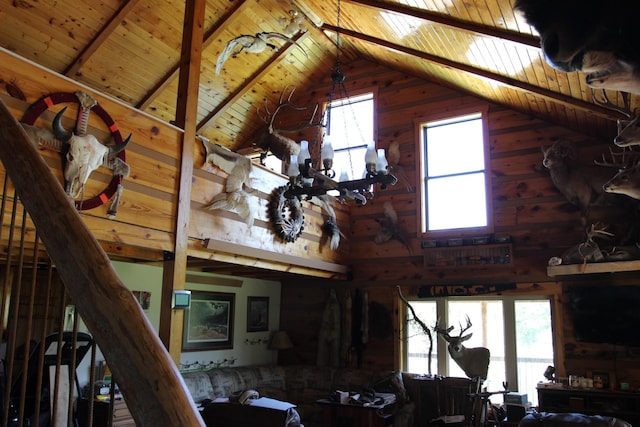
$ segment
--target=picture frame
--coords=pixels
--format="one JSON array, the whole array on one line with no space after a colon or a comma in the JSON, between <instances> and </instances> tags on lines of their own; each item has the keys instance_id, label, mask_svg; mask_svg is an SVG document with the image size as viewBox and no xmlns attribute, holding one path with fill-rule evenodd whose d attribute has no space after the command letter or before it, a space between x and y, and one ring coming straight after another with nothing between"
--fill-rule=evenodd
<instances>
[{"instance_id":1,"label":"picture frame","mask_svg":"<svg viewBox=\"0 0 640 427\"><path fill-rule=\"evenodd\" d=\"M600 382L601 384L601 388L604 389L610 389L611 387L611 377L609 372L599 371L593 371L592 374L592 380L593 378L595 384L595 382Z\"/></svg>"},{"instance_id":2,"label":"picture frame","mask_svg":"<svg viewBox=\"0 0 640 427\"><path fill-rule=\"evenodd\" d=\"M268 331L269 321L269 297L248 296L247 299L247 332L255 332Z\"/></svg>"},{"instance_id":3,"label":"picture frame","mask_svg":"<svg viewBox=\"0 0 640 427\"><path fill-rule=\"evenodd\" d=\"M192 291L190 308L185 310L182 351L199 351L229 349L233 348L233 335L235 304L235 293L206 292L202 291Z\"/></svg>"}]
</instances>

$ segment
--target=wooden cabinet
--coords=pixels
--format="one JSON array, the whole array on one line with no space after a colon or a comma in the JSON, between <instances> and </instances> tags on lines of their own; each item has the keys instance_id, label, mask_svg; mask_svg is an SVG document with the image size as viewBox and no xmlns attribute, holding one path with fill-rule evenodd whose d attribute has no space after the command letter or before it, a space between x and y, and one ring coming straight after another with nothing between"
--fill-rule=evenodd
<instances>
[{"instance_id":1,"label":"wooden cabinet","mask_svg":"<svg viewBox=\"0 0 640 427\"><path fill-rule=\"evenodd\" d=\"M122 399L114 400L112 415L112 424L109 423L109 412L110 406L108 402L95 401L93 409L93 427L136 427L135 421L127 407L126 402ZM78 426L85 427L89 426L88 418L89 410L89 401L86 399L80 399L78 402Z\"/></svg>"},{"instance_id":2,"label":"wooden cabinet","mask_svg":"<svg viewBox=\"0 0 640 427\"><path fill-rule=\"evenodd\" d=\"M539 412L572 412L595 415L615 416L629 422L633 425L640 425L640 393L634 392L571 388L538 388Z\"/></svg>"}]
</instances>

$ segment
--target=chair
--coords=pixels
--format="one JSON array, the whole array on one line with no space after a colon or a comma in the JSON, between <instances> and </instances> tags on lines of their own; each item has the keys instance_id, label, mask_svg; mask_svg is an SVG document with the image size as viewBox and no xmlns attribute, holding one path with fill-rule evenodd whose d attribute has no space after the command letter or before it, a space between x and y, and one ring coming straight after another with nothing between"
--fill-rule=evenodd
<instances>
[{"instance_id":1,"label":"chair","mask_svg":"<svg viewBox=\"0 0 640 427\"><path fill-rule=\"evenodd\" d=\"M21 383L23 375L26 375L26 393L24 397L25 405L24 415L29 425L36 425L33 421L36 417L35 412L38 400L40 402L39 427L49 425L50 410L49 397L52 386L49 382L49 367L56 366L58 357L58 349L61 356L60 365L69 365L69 372L71 376L71 369L75 370L81 362L93 344L93 338L88 334L81 332L77 332L75 343L75 366L70 366L74 357L74 333L67 331L62 333L54 333L46 336L44 346L44 359L42 375L42 384L40 395L37 395L38 383L38 376L40 361L40 351L36 350L37 344L30 346L32 350L28 360L27 371L19 374L11 386L11 403L17 408L19 404ZM80 393L78 379L76 375L75 382L78 393Z\"/></svg>"},{"instance_id":2,"label":"chair","mask_svg":"<svg viewBox=\"0 0 640 427\"><path fill-rule=\"evenodd\" d=\"M434 427L440 426L447 427L478 427L480 424L481 412L481 403L476 395L479 385L478 380L474 379L458 377L441 377L437 387L437 402L438 416L429 422Z\"/></svg>"}]
</instances>

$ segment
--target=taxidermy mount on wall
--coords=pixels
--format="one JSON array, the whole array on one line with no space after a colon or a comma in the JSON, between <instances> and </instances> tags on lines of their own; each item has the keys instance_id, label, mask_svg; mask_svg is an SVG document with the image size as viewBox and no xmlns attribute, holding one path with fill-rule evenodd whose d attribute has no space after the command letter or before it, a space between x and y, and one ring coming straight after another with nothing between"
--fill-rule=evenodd
<instances>
[{"instance_id":1,"label":"taxidermy mount on wall","mask_svg":"<svg viewBox=\"0 0 640 427\"><path fill-rule=\"evenodd\" d=\"M270 42L270 40L277 39L285 41L294 44L307 56L306 52L302 46L298 44L295 40L283 34L275 32L262 32L255 35L241 35L228 41L222 51L219 55L216 64L216 74L219 75L224 64L230 56L234 56L244 51L252 53L261 53L268 47L274 51L279 48Z\"/></svg>"},{"instance_id":2,"label":"taxidermy mount on wall","mask_svg":"<svg viewBox=\"0 0 640 427\"><path fill-rule=\"evenodd\" d=\"M255 210L249 198L249 194L253 194L257 191L251 187L251 178L250 176L252 167L250 159L217 144L212 143L205 137L199 136L205 148L206 154L205 165L210 162L228 174L225 186L225 191L215 196L212 200L212 203L205 209L212 210L219 209L237 213L244 221L248 227L252 227L255 216Z\"/></svg>"}]
</instances>

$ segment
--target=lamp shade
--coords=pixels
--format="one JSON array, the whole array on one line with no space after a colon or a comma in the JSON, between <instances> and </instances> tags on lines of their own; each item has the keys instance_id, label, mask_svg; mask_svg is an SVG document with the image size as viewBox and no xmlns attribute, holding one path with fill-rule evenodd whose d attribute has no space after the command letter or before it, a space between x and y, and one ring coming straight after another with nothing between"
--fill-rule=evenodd
<instances>
[{"instance_id":1,"label":"lamp shade","mask_svg":"<svg viewBox=\"0 0 640 427\"><path fill-rule=\"evenodd\" d=\"M272 336L268 348L274 350L280 350L289 349L293 347L293 345L286 331L276 331Z\"/></svg>"}]
</instances>

